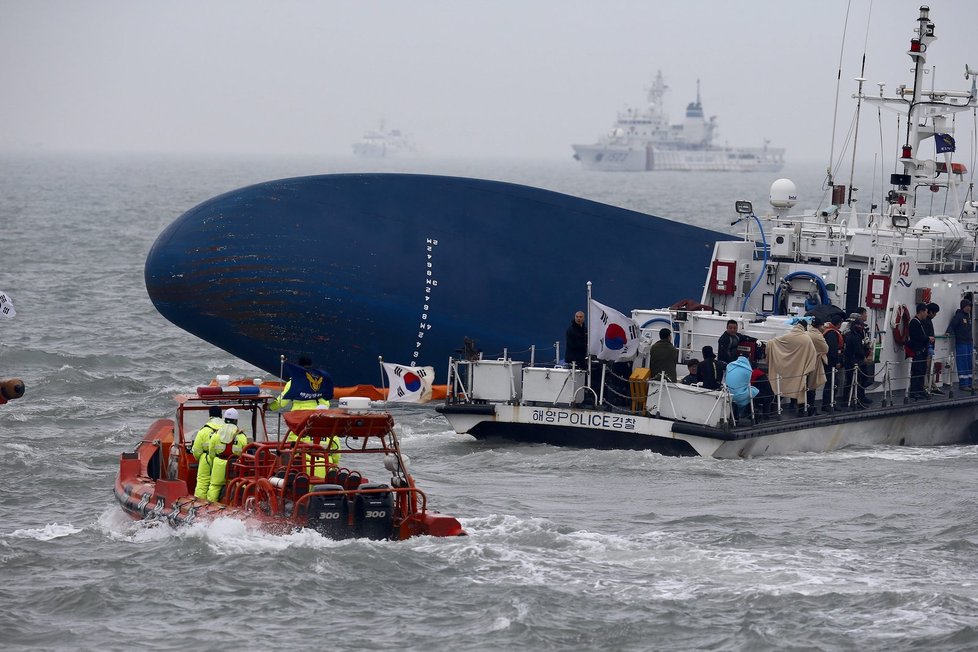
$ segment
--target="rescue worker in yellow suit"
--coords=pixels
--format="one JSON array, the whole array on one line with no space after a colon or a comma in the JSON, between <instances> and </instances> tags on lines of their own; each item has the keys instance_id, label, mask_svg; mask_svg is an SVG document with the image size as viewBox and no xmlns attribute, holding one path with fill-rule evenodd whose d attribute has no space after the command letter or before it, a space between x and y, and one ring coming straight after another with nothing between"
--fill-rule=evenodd
<instances>
[{"instance_id":1,"label":"rescue worker in yellow suit","mask_svg":"<svg viewBox=\"0 0 978 652\"><path fill-rule=\"evenodd\" d=\"M275 411L283 411L328 409L331 402L318 391L321 386L323 374L318 370L313 368L312 361L308 356L301 356L298 361L299 367L289 364L291 375L280 395L270 403L269 408ZM314 469L311 464L305 471L312 476L325 477L325 467L321 464L316 464ZM304 443L312 443L312 438L308 436L300 438L290 429L285 440L290 443L298 440ZM293 380L298 377L297 384L302 384L305 391L298 391L298 398L286 398L297 393L290 393L293 387ZM329 463L338 465L340 460L340 453L333 453L328 456ZM331 439L328 446L332 450L339 450L339 442L335 439ZM314 382L317 390L312 390ZM328 395L332 395L331 387Z\"/></svg>"},{"instance_id":2,"label":"rescue worker in yellow suit","mask_svg":"<svg viewBox=\"0 0 978 652\"><path fill-rule=\"evenodd\" d=\"M195 496L206 500L211 474L211 467L209 458L207 454L209 450L211 436L217 432L224 424L220 407L213 406L209 408L209 420L197 432L191 448L191 453L197 462L197 474L195 490Z\"/></svg>"},{"instance_id":3,"label":"rescue worker in yellow suit","mask_svg":"<svg viewBox=\"0 0 978 652\"><path fill-rule=\"evenodd\" d=\"M197 432L191 448L191 452L195 459L199 461L208 448L211 436L220 429L224 422L220 406L211 406L208 411L209 419Z\"/></svg>"},{"instance_id":4,"label":"rescue worker in yellow suit","mask_svg":"<svg viewBox=\"0 0 978 652\"><path fill-rule=\"evenodd\" d=\"M208 454L211 474L206 496L208 501L218 502L221 497L221 493L226 483L227 467L230 458L241 454L248 443L248 437L237 427L238 413L235 408L230 408L224 412L224 425L211 436Z\"/></svg>"}]
</instances>

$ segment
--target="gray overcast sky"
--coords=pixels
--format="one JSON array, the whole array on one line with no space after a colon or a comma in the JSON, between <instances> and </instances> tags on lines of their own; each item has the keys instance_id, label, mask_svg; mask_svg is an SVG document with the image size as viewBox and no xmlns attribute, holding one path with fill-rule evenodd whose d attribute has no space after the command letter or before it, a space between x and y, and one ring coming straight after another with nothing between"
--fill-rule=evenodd
<instances>
[{"instance_id":1,"label":"gray overcast sky","mask_svg":"<svg viewBox=\"0 0 978 652\"><path fill-rule=\"evenodd\" d=\"M568 157L571 142L591 142L608 129L620 107L640 104L655 71L661 68L671 89L666 101L672 120L679 121L700 80L705 113L718 116L722 143L753 146L766 137L794 158L826 159L847 0L592 0L336 2L218 0L149 2L113 1L0 0L0 149L99 150L172 152L349 154L351 144L381 119L407 132L431 155ZM935 0L929 3L939 39L930 58L939 88L964 88L964 62L978 67L978 0ZM870 82L911 83L907 50L921 1L875 0L869 30L866 75ZM847 130L866 34L870 0L852 0L843 65L839 131ZM967 114L957 140L970 141L972 117ZM879 138L874 109L869 123L863 122Z\"/></svg>"}]
</instances>

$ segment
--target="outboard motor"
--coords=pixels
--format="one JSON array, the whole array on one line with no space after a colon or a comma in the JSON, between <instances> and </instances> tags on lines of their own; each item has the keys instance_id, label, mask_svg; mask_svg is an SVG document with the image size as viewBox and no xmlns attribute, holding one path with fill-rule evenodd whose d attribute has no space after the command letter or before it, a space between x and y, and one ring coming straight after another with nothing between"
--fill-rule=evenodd
<instances>
[{"instance_id":1,"label":"outboard motor","mask_svg":"<svg viewBox=\"0 0 978 652\"><path fill-rule=\"evenodd\" d=\"M334 495L312 495L309 502L308 525L325 536L335 539L348 538L351 534L349 526L349 502L344 494L336 494ZM340 485L330 484L319 484L312 488L312 492L343 491L344 487Z\"/></svg>"},{"instance_id":2,"label":"outboard motor","mask_svg":"<svg viewBox=\"0 0 978 652\"><path fill-rule=\"evenodd\" d=\"M394 504L392 491L381 493L357 494L354 505L354 527L356 536L379 540L391 538L392 530ZM387 484L378 483L360 485L360 490L373 489L389 489Z\"/></svg>"}]
</instances>

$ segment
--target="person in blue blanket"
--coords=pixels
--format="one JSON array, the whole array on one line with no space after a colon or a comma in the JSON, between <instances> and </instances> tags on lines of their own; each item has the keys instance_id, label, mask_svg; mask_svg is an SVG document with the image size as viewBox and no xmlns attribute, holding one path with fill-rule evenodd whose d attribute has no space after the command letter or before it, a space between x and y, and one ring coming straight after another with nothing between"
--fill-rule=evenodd
<instances>
[{"instance_id":1,"label":"person in blue blanket","mask_svg":"<svg viewBox=\"0 0 978 652\"><path fill-rule=\"evenodd\" d=\"M751 416L750 404L752 399L757 396L759 392L758 388L751 385L752 368L748 359L742 355L726 366L725 382L735 406L735 417Z\"/></svg>"}]
</instances>

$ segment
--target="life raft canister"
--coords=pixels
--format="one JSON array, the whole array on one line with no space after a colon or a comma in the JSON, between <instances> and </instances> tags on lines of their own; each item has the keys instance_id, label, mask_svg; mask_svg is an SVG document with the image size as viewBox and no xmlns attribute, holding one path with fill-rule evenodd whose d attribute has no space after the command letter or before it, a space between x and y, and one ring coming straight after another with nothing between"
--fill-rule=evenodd
<instances>
[{"instance_id":1,"label":"life raft canister","mask_svg":"<svg viewBox=\"0 0 978 652\"><path fill-rule=\"evenodd\" d=\"M896 308L891 326L895 343L902 346L906 344L908 340L910 315L908 307L903 304L899 304Z\"/></svg>"}]
</instances>

